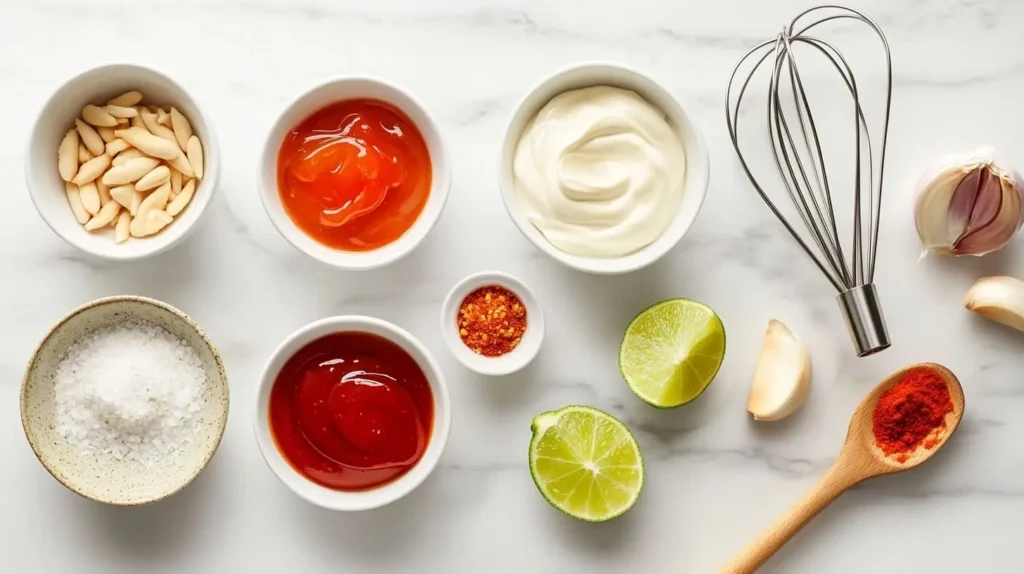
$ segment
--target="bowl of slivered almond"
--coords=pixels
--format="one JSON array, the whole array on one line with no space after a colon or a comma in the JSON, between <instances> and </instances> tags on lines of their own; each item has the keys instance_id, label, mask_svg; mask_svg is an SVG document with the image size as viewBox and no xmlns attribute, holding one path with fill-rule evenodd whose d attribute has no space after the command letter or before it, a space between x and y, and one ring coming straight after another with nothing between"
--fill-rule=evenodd
<instances>
[{"instance_id":1,"label":"bowl of slivered almond","mask_svg":"<svg viewBox=\"0 0 1024 574\"><path fill-rule=\"evenodd\" d=\"M93 68L67 81L47 100L34 124L25 159L26 184L37 211L50 228L65 241L87 253L107 259L123 261L141 259L169 249L189 235L211 200L219 175L219 149L211 125L194 99L179 84L157 71L137 65L119 64Z\"/></svg>"}]
</instances>

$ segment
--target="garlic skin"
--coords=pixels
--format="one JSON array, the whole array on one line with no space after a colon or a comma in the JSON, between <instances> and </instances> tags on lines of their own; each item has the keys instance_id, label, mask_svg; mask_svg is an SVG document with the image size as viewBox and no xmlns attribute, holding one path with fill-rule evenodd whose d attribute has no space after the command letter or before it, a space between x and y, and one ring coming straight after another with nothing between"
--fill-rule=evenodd
<instances>
[{"instance_id":1,"label":"garlic skin","mask_svg":"<svg viewBox=\"0 0 1024 574\"><path fill-rule=\"evenodd\" d=\"M982 255L998 250L1008 243L1024 223L1024 180L1018 172L994 162L994 148L984 147L969 153L947 156L923 175L917 186L915 209L915 223L924 252L948 255Z\"/></svg>"},{"instance_id":2,"label":"garlic skin","mask_svg":"<svg viewBox=\"0 0 1024 574\"><path fill-rule=\"evenodd\" d=\"M777 421L789 416L799 408L805 400L810 387L811 369L810 356L807 348L781 321L771 319L764 337L753 379L747 407L748 412L758 421Z\"/></svg>"},{"instance_id":3,"label":"garlic skin","mask_svg":"<svg viewBox=\"0 0 1024 574\"><path fill-rule=\"evenodd\" d=\"M980 279L970 288L965 296L964 305L966 309L993 320L1018 330L1024 331L1024 281L1012 277L1002 276L993 276Z\"/></svg>"}]
</instances>

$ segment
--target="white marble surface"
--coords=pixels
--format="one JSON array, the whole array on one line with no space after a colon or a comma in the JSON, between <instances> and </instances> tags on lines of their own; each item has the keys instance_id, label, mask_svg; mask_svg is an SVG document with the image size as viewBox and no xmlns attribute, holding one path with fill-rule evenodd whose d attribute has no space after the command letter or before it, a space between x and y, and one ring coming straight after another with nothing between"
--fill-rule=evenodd
<instances>
[{"instance_id":1,"label":"white marble surface","mask_svg":"<svg viewBox=\"0 0 1024 574\"><path fill-rule=\"evenodd\" d=\"M1019 245L979 261L918 260L909 207L910 182L934 155L987 143L1023 166L1024 2L1008 0L857 1L887 29L895 58L894 112L878 277L895 346L874 359L855 359L828 287L755 197L739 170L726 136L722 101L727 74L746 46L769 35L807 3L800 1L717 0L713 2L464 0L347 2L326 0L32 0L5 0L0 7L0 127L0 169L4 184L0 234L0 545L4 572L538 572L712 572L813 483L839 449L851 410L876 380L910 361L940 360L961 376L969 405L959 434L934 461L911 473L866 484L840 499L762 570L775 573L1024 572L1018 541L1024 524L1023 336L979 320L958 308L963 291L985 273L1024 274L1024 250ZM709 140L713 175L707 203L690 235L661 263L630 276L606 278L581 275L554 264L524 240L505 214L495 182L497 152L506 116L526 88L555 68L585 59L614 59L652 71L680 98ZM227 359L233 406L225 439L212 465L189 489L164 503L137 509L109 509L78 498L47 476L22 437L18 412L18 381L31 350L53 321L73 307L96 297L122 293L154 296L187 311L209 331ZM452 438L437 473L412 496L379 512L337 515L312 507L288 492L264 466L252 436L254 384L267 354L287 333L310 320L337 313L371 314L396 322L424 340L449 376L454 415ZM113 265L87 260L55 236L34 213L22 180L21 159L33 113L61 82L84 68L114 60L138 61L165 70L191 90L212 116L220 137L224 164L220 193L195 238L171 253L139 264ZM274 232L260 206L254 181L261 137L288 98L330 75L368 72L399 82L418 94L439 119L454 159L454 186L441 223L417 252L396 266L364 274L335 272L294 251ZM623 417L637 434L647 459L648 484L635 510L610 524L588 525L565 519L539 497L525 467L531 416L570 403L588 403ZM618 376L615 354L621 331L635 313L652 302L677 295L714 305L727 325L730 349L712 389L691 406L660 413L635 400ZM546 345L531 370L503 380L483 380L460 367L439 340L438 315L443 294L462 276L488 267L515 273L533 286L549 317ZM815 388L801 413L781 424L754 424L744 413L747 386L768 316L780 316L811 344Z\"/></svg>"}]
</instances>

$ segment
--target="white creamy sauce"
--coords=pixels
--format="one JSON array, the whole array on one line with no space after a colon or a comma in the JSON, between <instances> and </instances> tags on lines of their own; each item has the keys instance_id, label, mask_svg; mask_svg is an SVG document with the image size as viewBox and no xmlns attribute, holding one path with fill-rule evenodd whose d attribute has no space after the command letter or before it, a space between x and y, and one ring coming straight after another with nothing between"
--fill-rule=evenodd
<instances>
[{"instance_id":1,"label":"white creamy sauce","mask_svg":"<svg viewBox=\"0 0 1024 574\"><path fill-rule=\"evenodd\" d=\"M662 112L634 92L610 86L596 86L562 93L545 105L526 127L516 147L514 159L514 191L530 222L559 250L578 256L609 258L630 254L654 242L667 228L677 213L682 199L686 160L682 142Z\"/></svg>"}]
</instances>

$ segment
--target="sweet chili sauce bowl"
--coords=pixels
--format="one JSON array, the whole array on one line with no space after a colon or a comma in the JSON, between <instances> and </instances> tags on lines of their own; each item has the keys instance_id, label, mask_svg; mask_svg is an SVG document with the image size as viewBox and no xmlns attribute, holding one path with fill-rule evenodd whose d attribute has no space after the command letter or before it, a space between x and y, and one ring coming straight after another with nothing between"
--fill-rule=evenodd
<instances>
[{"instance_id":1,"label":"sweet chili sauce bowl","mask_svg":"<svg viewBox=\"0 0 1024 574\"><path fill-rule=\"evenodd\" d=\"M311 503L330 510L347 511L362 511L381 507L402 498L420 485L435 468L447 444L451 423L451 408L449 395L444 376L428 349L412 335L400 327L380 319L364 316L337 316L323 319L307 324L291 334L274 350L263 369L258 385L254 428L257 444L265 461L277 478L296 494ZM314 482L298 471L285 459L276 442L270 427L269 413L271 391L278 375L289 359L310 343L325 336L340 332L362 332L379 336L395 344L412 357L423 372L429 384L433 399L433 420L426 448L421 457L410 470L392 481L371 489L354 491L346 491L331 489Z\"/></svg>"},{"instance_id":2,"label":"sweet chili sauce bowl","mask_svg":"<svg viewBox=\"0 0 1024 574\"><path fill-rule=\"evenodd\" d=\"M509 375L522 369L536 357L544 338L545 326L543 313L536 297L524 282L511 275L496 271L486 271L470 275L456 284L448 294L442 306L441 321L442 337L452 354L467 368L482 375L495 376ZM464 343L460 335L457 320L462 302L475 290L489 286L497 286L507 289L518 297L526 309L526 328L519 345L509 352L503 355L491 357L474 352Z\"/></svg>"},{"instance_id":3,"label":"sweet chili sauce bowl","mask_svg":"<svg viewBox=\"0 0 1024 574\"><path fill-rule=\"evenodd\" d=\"M445 144L435 121L427 109L407 91L393 84L372 77L342 77L326 81L305 92L287 106L274 123L264 143L258 175L259 188L264 209L277 231L298 250L328 265L345 270L364 270L376 268L395 262L415 249L435 226L445 206L449 193L451 177L451 169ZM418 128L430 155L432 178L428 199L415 223L396 240L376 249L365 251L347 251L332 248L317 241L299 228L291 218L282 202L278 182L278 156L284 139L295 127L315 113L334 103L354 99L368 99L382 101L397 108Z\"/></svg>"},{"instance_id":4,"label":"sweet chili sauce bowl","mask_svg":"<svg viewBox=\"0 0 1024 574\"><path fill-rule=\"evenodd\" d=\"M165 74L150 68L133 64L113 64L98 67L85 71L67 81L52 94L43 106L33 126L25 157L25 181L36 210L48 226L67 243L92 256L115 261L130 261L143 259L165 251L179 244L194 231L198 222L204 214L217 188L220 170L220 152L213 126L195 99L181 86ZM186 116L203 146L204 175L189 205L165 228L155 235L141 238L133 237L121 244L115 243L112 231L88 232L75 218L66 196L64 182L60 177L57 165L57 150L64 135L70 129L86 104L100 104L129 90L140 90L144 96L144 104L173 105Z\"/></svg>"},{"instance_id":5,"label":"sweet chili sauce bowl","mask_svg":"<svg viewBox=\"0 0 1024 574\"><path fill-rule=\"evenodd\" d=\"M709 182L710 167L706 143L699 129L691 121L680 104L667 89L648 75L618 63L577 63L544 79L527 93L515 108L506 129L500 155L498 179L501 195L509 215L522 234L540 250L555 260L580 271L596 274L623 274L643 268L655 262L676 246L693 224L704 202ZM592 86L613 86L633 91L662 112L682 142L687 161L682 200L675 216L663 233L652 243L634 252L618 257L585 257L567 253L554 246L529 220L528 215L516 197L513 167L516 147L526 128L538 112L554 97L565 92Z\"/></svg>"}]
</instances>

